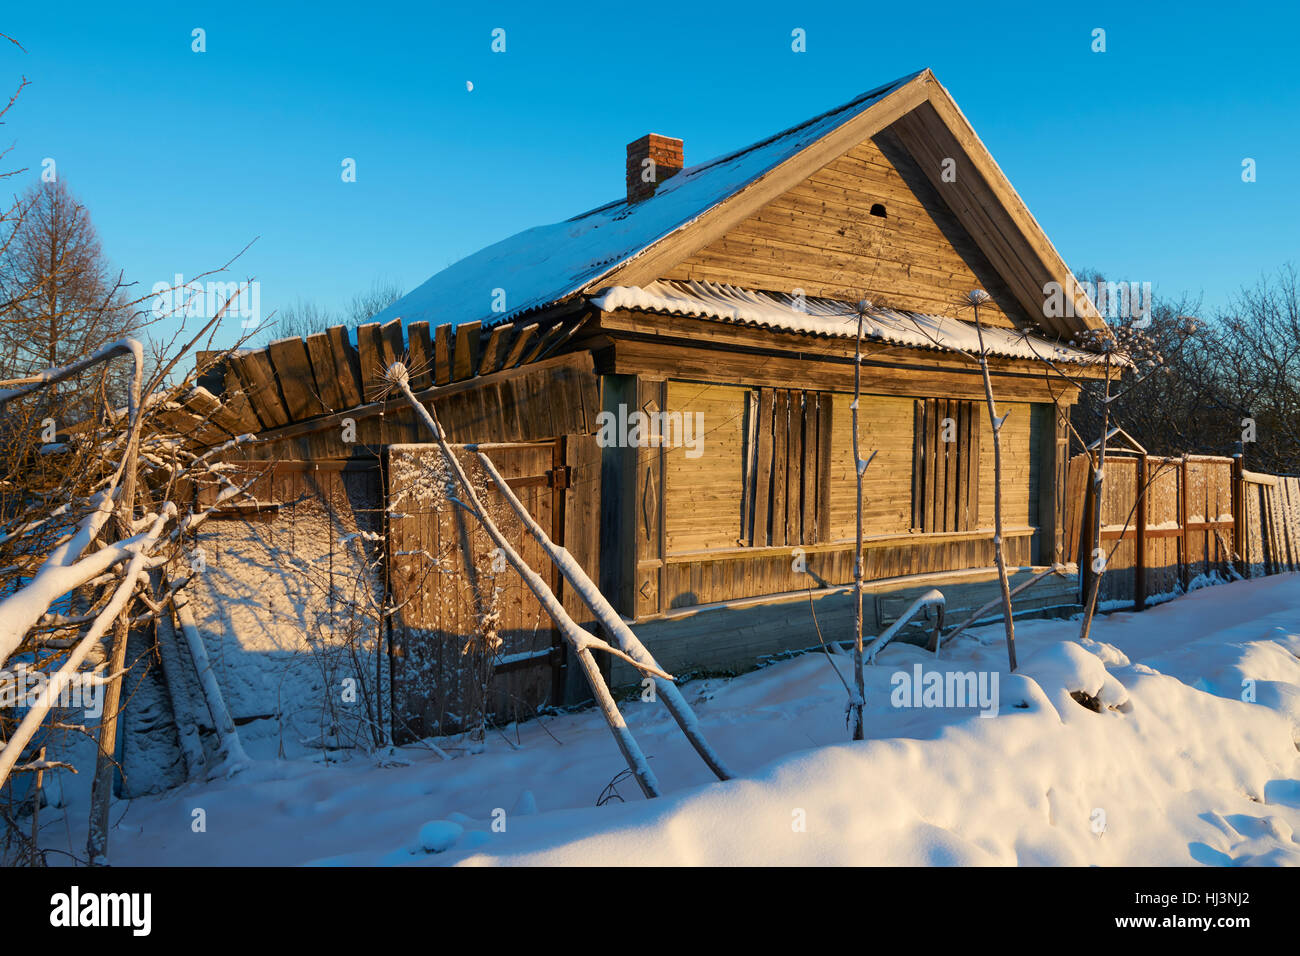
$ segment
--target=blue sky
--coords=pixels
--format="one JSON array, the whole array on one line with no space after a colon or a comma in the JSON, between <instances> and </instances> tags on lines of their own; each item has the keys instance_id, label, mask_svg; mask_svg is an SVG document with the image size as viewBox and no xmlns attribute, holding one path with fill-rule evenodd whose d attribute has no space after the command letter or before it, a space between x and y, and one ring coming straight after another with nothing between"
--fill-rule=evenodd
<instances>
[{"instance_id":1,"label":"blue sky","mask_svg":"<svg viewBox=\"0 0 1300 956\"><path fill-rule=\"evenodd\" d=\"M46 156L91 211L110 259L146 292L154 283L216 267L257 237L230 277L259 279L263 313L303 297L334 308L379 278L412 288L448 264L522 228L566 218L622 194L625 143L650 130L684 138L688 165L753 141L927 65L948 88L1067 261L1127 280L1152 282L1157 293L1202 295L1207 314L1243 285L1289 261L1300 263L1300 85L1294 43L1300 23L1296 5L1184 3L1136 10L1131 3L1047 4L604 4L600 5L384 3L75 3L7 5L0 28L27 48L0 50L0 79L8 90L22 73L31 79L0 136L32 181ZM357 160L356 183L340 179L344 157ZM191 52L193 28L206 30L207 52ZM493 29L506 30L506 53L491 52ZM806 30L807 52L790 50L794 28ZM1242 183L1241 162L1257 162L1257 182ZM1106 53L1091 52L1095 28L1106 30Z\"/></svg>"}]
</instances>

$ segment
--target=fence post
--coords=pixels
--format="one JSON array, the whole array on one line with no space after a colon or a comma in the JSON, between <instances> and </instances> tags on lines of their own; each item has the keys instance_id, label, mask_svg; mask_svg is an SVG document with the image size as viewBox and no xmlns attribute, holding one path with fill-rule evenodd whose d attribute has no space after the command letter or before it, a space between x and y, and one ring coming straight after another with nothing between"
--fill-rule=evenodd
<instances>
[{"instance_id":1,"label":"fence post","mask_svg":"<svg viewBox=\"0 0 1300 956\"><path fill-rule=\"evenodd\" d=\"M1233 531L1234 537L1233 546L1238 556L1239 564L1239 573L1246 578L1250 577L1250 563L1247 553L1247 542L1245 536L1244 458L1241 444L1239 442L1232 458L1231 497L1233 516Z\"/></svg>"},{"instance_id":2,"label":"fence post","mask_svg":"<svg viewBox=\"0 0 1300 956\"><path fill-rule=\"evenodd\" d=\"M1189 555L1190 539L1189 525L1190 521L1188 484L1189 480L1188 456L1185 452L1180 463L1178 474L1179 488L1180 554L1179 552L1179 572L1180 586L1184 594L1188 592L1190 581L1190 559ZM1204 517L1209 518L1208 514Z\"/></svg>"},{"instance_id":3,"label":"fence post","mask_svg":"<svg viewBox=\"0 0 1300 956\"><path fill-rule=\"evenodd\" d=\"M1147 567L1146 541L1147 535L1147 509L1145 496L1148 467L1148 455L1137 455L1135 471L1136 483L1136 498L1135 502L1136 516L1134 582L1135 586L1134 605L1136 611L1141 611L1145 608L1147 593L1146 571Z\"/></svg>"},{"instance_id":4,"label":"fence post","mask_svg":"<svg viewBox=\"0 0 1300 956\"><path fill-rule=\"evenodd\" d=\"M1091 586L1093 556L1091 546L1093 525L1095 520L1093 509L1097 507L1095 489L1093 478L1093 461L1089 452L1085 451L1086 471L1083 517L1078 538L1078 561L1081 605L1087 601Z\"/></svg>"}]
</instances>

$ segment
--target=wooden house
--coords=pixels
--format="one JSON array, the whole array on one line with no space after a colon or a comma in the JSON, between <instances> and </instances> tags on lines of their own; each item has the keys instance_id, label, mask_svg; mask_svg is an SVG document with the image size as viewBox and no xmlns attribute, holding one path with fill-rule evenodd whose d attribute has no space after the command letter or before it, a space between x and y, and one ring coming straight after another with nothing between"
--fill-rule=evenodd
<instances>
[{"instance_id":1,"label":"wooden house","mask_svg":"<svg viewBox=\"0 0 1300 956\"><path fill-rule=\"evenodd\" d=\"M463 654L476 612L465 592L484 543L425 485L435 453L411 412L383 389L382 369L405 358L420 400L431 403L455 443L492 443L491 455L538 520L581 561L664 667L678 675L741 671L773 656L851 637L855 499L852 408L858 304L867 301L862 352L861 443L866 458L865 548L868 633L884 628L923 588L943 589L953 615L993 596L993 456L969 292L988 292L980 311L995 397L1003 414L1005 545L1017 581L1063 557L1066 414L1076 396L1047 363L1087 372L1092 358L1068 343L1103 320L947 92L928 69L883 86L782 133L708 162L686 166L681 141L651 134L628 145L626 194L596 210L501 241L438 273L367 325L278 342L241 354L207 378L186 411L206 442L252 431L260 440L241 454L265 465L266 514L240 510L218 526L217 556L238 553L251 526L264 536L293 527L307 500L319 519L306 539L318 564L345 539L379 542L379 559L337 563L347 579L368 573L400 606L372 635L378 699L401 736L441 732L464 719ZM554 632L518 582L502 613L503 644L489 662L488 709L506 719L582 696ZM1076 604L1077 584L1069 574L1023 592L1021 611L1040 614ZM586 611L537 552L527 552L581 622ZM614 683L636 683L636 675L615 662Z\"/></svg>"}]
</instances>

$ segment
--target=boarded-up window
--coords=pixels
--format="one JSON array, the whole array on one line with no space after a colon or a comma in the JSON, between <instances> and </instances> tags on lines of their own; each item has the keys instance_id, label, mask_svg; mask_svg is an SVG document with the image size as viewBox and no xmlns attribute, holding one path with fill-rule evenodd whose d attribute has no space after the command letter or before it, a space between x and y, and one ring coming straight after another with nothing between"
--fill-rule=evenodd
<instances>
[{"instance_id":1,"label":"boarded-up window","mask_svg":"<svg viewBox=\"0 0 1300 956\"><path fill-rule=\"evenodd\" d=\"M745 489L741 519L742 541L756 547L808 544L828 540L829 532L832 402L830 393L764 388L750 392L746 421Z\"/></svg>"},{"instance_id":2,"label":"boarded-up window","mask_svg":"<svg viewBox=\"0 0 1300 956\"><path fill-rule=\"evenodd\" d=\"M1037 525L1037 462L1041 460L1041 429L1033 428L1034 406L1027 403L999 402L996 407L999 415L1005 417L1000 434L1002 457L1002 496L1004 529L1031 527ZM994 526L995 469L992 433L987 414L981 403L979 416L981 441L980 453L979 526L986 529Z\"/></svg>"},{"instance_id":3,"label":"boarded-up window","mask_svg":"<svg viewBox=\"0 0 1300 956\"><path fill-rule=\"evenodd\" d=\"M747 388L669 381L667 387L667 414L648 438L648 447L638 450L638 460L652 460L663 447L666 497L664 512L667 553L673 554L740 547L741 505L743 494L744 434ZM640 410L651 416L661 410L649 406ZM638 510L648 506L645 499L637 504Z\"/></svg>"},{"instance_id":4,"label":"boarded-up window","mask_svg":"<svg viewBox=\"0 0 1300 956\"><path fill-rule=\"evenodd\" d=\"M922 532L951 532L973 530L979 526L980 438L979 408L975 402L944 399L917 399L914 403L912 501L912 522L914 530Z\"/></svg>"},{"instance_id":5,"label":"boarded-up window","mask_svg":"<svg viewBox=\"0 0 1300 956\"><path fill-rule=\"evenodd\" d=\"M863 394L860 401L858 430L861 455L872 460L864 475L863 504L864 535L905 534L911 530L911 501L913 401L909 398ZM850 542L856 535L857 497L854 461L852 394L836 393L833 399L835 404L830 454L831 468L831 516L829 541Z\"/></svg>"}]
</instances>

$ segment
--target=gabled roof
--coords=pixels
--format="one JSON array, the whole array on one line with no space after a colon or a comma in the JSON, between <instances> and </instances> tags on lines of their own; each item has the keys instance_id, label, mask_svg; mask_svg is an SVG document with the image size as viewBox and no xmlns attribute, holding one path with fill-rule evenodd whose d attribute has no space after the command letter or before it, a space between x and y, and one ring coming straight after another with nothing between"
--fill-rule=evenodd
<instances>
[{"instance_id":1,"label":"gabled roof","mask_svg":"<svg viewBox=\"0 0 1300 956\"><path fill-rule=\"evenodd\" d=\"M1102 319L948 94L927 69L862 94L846 104L746 148L684 170L661 185L652 197L633 205L621 199L564 222L530 229L486 248L444 269L371 320L429 321L432 325L502 321L610 286L647 285L744 218L858 144L890 125L937 183L940 173L938 157L957 156L961 162L956 183L944 182L940 192L959 201L949 204L1031 316L1042 315L1045 283L1058 282L1074 302L1074 317L1042 320L1057 335L1102 326ZM504 290L506 312L492 312L496 289Z\"/></svg>"}]
</instances>

